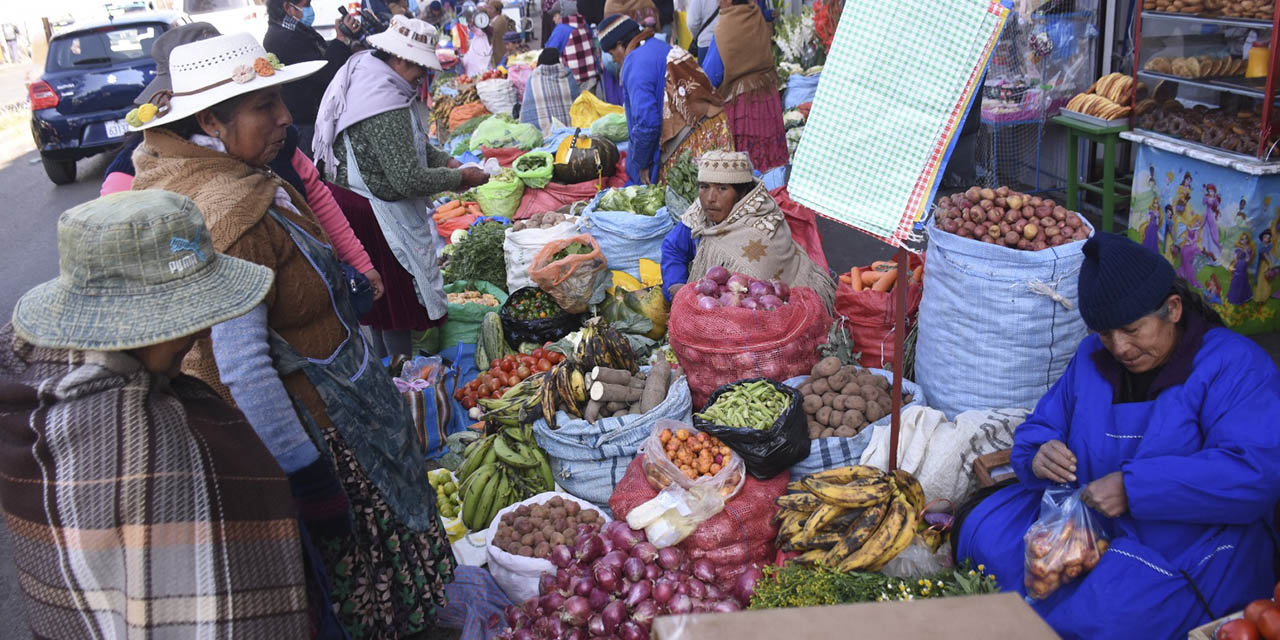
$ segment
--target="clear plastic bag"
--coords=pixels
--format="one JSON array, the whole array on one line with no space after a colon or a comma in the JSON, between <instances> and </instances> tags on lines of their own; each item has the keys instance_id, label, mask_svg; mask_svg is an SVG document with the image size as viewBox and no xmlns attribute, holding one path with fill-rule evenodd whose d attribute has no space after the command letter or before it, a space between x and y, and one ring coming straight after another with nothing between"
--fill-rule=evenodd
<instances>
[{"instance_id":1,"label":"clear plastic bag","mask_svg":"<svg viewBox=\"0 0 1280 640\"><path fill-rule=\"evenodd\" d=\"M563 309L570 313L584 313L590 304L597 304L602 301L608 281L605 258L597 241L589 235L582 235L550 241L534 258L529 267L530 278L543 290L550 294ZM589 252L581 254L571 254L559 259L554 259L557 253L576 243L589 247Z\"/></svg>"},{"instance_id":2,"label":"clear plastic bag","mask_svg":"<svg viewBox=\"0 0 1280 640\"><path fill-rule=\"evenodd\" d=\"M724 510L726 498L711 485L696 485L688 491L676 484L670 484L659 492L657 496L633 509L626 517L627 524L633 529L645 531L648 540L658 548L663 548L676 545L694 532L700 524Z\"/></svg>"},{"instance_id":3,"label":"clear plastic bag","mask_svg":"<svg viewBox=\"0 0 1280 640\"><path fill-rule=\"evenodd\" d=\"M655 423L650 435L640 447L639 454L643 456L642 464L646 477L653 488L660 491L673 483L687 491L699 486L708 486L716 488L724 501L728 501L739 492L745 480L745 465L741 457L731 449L719 472L709 476L701 476L696 479L690 479L668 457L660 435L666 428L675 433L682 429L689 431L689 438L695 438L702 432L686 423L667 419L663 419Z\"/></svg>"},{"instance_id":4,"label":"clear plastic bag","mask_svg":"<svg viewBox=\"0 0 1280 640\"><path fill-rule=\"evenodd\" d=\"M1042 498L1040 516L1030 527L1025 536L1025 584L1029 599L1042 601L1062 586L1073 581L1096 566L1109 544L1104 532L1081 500L1082 489L1073 489L1065 484L1046 488Z\"/></svg>"}]
</instances>

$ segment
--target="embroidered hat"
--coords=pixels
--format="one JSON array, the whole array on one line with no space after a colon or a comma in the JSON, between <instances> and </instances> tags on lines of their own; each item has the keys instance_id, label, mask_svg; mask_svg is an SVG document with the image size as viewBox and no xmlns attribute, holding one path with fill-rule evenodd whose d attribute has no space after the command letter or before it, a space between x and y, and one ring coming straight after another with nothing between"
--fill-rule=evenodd
<instances>
[{"instance_id":1,"label":"embroidered hat","mask_svg":"<svg viewBox=\"0 0 1280 640\"><path fill-rule=\"evenodd\" d=\"M201 213L190 198L158 189L117 193L84 203L63 213L57 222L59 277L32 288L18 300L13 313L14 330L23 339L41 347L106 351L118 351L148 346L184 337L248 312L266 296L274 276L269 268L215 252Z\"/></svg>"},{"instance_id":2,"label":"embroidered hat","mask_svg":"<svg viewBox=\"0 0 1280 640\"><path fill-rule=\"evenodd\" d=\"M1078 277L1078 294L1079 310L1086 325L1094 331L1107 331L1125 326L1157 310L1170 293L1177 276L1171 264L1159 254L1118 234L1097 232L1081 247L1084 257Z\"/></svg>"},{"instance_id":3,"label":"embroidered hat","mask_svg":"<svg viewBox=\"0 0 1280 640\"><path fill-rule=\"evenodd\" d=\"M714 150L705 153L697 159L699 182L730 184L744 184L753 182L753 169L748 153Z\"/></svg>"},{"instance_id":4,"label":"embroidered hat","mask_svg":"<svg viewBox=\"0 0 1280 640\"><path fill-rule=\"evenodd\" d=\"M639 32L639 25L632 19L622 14L610 14L602 19L597 28L597 38L602 51L607 52L613 49L627 37Z\"/></svg>"},{"instance_id":5,"label":"embroidered hat","mask_svg":"<svg viewBox=\"0 0 1280 640\"><path fill-rule=\"evenodd\" d=\"M148 103L138 108L142 119L130 122L131 130L142 130L180 120L239 95L304 78L321 69L326 63L322 59L284 66L247 32L213 37L172 48L167 66L172 89L148 96Z\"/></svg>"},{"instance_id":6,"label":"embroidered hat","mask_svg":"<svg viewBox=\"0 0 1280 640\"><path fill-rule=\"evenodd\" d=\"M437 70L443 69L435 54L438 38L438 32L433 26L422 20L395 15L386 30L365 39L372 47L422 66Z\"/></svg>"},{"instance_id":7,"label":"embroidered hat","mask_svg":"<svg viewBox=\"0 0 1280 640\"><path fill-rule=\"evenodd\" d=\"M212 25L206 22L196 22L176 27L165 32L155 39L151 49L151 55L156 64L156 71L152 80L134 100L135 106L144 104L159 91L171 91L172 89L168 66L169 55L173 49L179 46L219 36L220 32Z\"/></svg>"}]
</instances>

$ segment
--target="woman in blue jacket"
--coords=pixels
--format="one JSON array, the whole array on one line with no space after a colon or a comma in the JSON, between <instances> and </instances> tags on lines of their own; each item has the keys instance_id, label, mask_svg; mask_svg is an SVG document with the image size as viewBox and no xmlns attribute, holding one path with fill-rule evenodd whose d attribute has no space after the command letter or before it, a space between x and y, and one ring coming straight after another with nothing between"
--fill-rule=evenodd
<instances>
[{"instance_id":1,"label":"woman in blue jacket","mask_svg":"<svg viewBox=\"0 0 1280 640\"><path fill-rule=\"evenodd\" d=\"M1220 319L1159 254L1118 235L1099 233L1084 245L1085 260L1079 276L1079 309L1092 334L1081 344L1071 364L1016 433L1011 460L1019 482L990 495L965 518L956 537L958 557L984 564L1004 589L1024 593L1024 533L1038 517L1043 490L1057 482L1083 488L1081 496L1110 536L1110 545L1095 568L1032 605L1064 638L1185 638L1189 629L1232 612L1271 592L1277 573L1276 509L1280 491L1280 375L1271 359L1255 343L1222 327Z\"/></svg>"}]
</instances>

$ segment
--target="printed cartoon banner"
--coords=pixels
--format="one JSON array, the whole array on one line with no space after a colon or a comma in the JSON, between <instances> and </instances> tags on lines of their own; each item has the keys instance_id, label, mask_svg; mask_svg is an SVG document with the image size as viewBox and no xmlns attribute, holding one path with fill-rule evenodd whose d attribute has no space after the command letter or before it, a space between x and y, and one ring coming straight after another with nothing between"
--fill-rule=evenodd
<instances>
[{"instance_id":1,"label":"printed cartoon banner","mask_svg":"<svg viewBox=\"0 0 1280 640\"><path fill-rule=\"evenodd\" d=\"M1200 291L1228 325L1241 333L1250 334L1280 330L1280 213L1280 176L1254 176L1138 143L1128 236L1165 256L1180 275Z\"/></svg>"}]
</instances>

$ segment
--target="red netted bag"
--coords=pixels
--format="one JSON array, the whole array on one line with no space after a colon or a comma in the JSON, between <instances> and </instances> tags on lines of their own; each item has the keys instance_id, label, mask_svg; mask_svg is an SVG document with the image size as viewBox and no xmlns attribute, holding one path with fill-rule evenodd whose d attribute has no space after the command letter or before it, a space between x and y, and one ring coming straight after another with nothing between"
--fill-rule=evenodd
<instances>
[{"instance_id":1,"label":"red netted bag","mask_svg":"<svg viewBox=\"0 0 1280 640\"><path fill-rule=\"evenodd\" d=\"M724 510L698 526L696 530L678 545L694 559L706 558L716 565L717 578L726 584L752 564L762 565L773 563L776 553L775 541L778 529L773 519L778 509L774 501L785 492L791 474L784 472L764 482L748 475L739 493L726 504ZM616 520L624 520L631 510L656 496L658 492L650 485L643 468L642 453L633 459L608 501Z\"/></svg>"},{"instance_id":2,"label":"red netted bag","mask_svg":"<svg viewBox=\"0 0 1280 640\"><path fill-rule=\"evenodd\" d=\"M732 308L700 309L696 304L697 294L693 285L681 288L672 301L668 327L670 345L687 377L695 408L703 406L712 392L725 384L749 378L766 378L781 382L789 378L808 374L819 359L818 346L825 343L832 320L819 296L807 287L792 288L788 304L771 311Z\"/></svg>"},{"instance_id":3,"label":"red netted bag","mask_svg":"<svg viewBox=\"0 0 1280 640\"><path fill-rule=\"evenodd\" d=\"M846 328L853 343L854 350L861 353L860 365L870 368L891 369L895 354L894 334L897 293L874 291L867 287L860 291L854 291L851 286L841 282L836 290L835 312L846 319ZM914 323L922 297L923 284L913 284L908 287L906 298L906 319L908 330ZM912 256L907 266L913 268L922 263L918 257Z\"/></svg>"}]
</instances>

